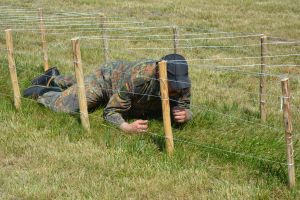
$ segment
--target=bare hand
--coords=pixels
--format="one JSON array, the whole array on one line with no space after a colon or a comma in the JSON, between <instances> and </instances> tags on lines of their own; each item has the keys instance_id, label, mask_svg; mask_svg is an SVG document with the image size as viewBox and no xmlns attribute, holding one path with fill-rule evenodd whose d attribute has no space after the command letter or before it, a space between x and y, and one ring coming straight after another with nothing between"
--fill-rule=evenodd
<instances>
[{"instance_id":1,"label":"bare hand","mask_svg":"<svg viewBox=\"0 0 300 200\"><path fill-rule=\"evenodd\" d=\"M186 122L187 121L188 121L187 113L186 109L182 108L174 107L172 110L172 111L174 118L175 122L182 123Z\"/></svg>"},{"instance_id":2,"label":"bare hand","mask_svg":"<svg viewBox=\"0 0 300 200\"><path fill-rule=\"evenodd\" d=\"M120 127L123 131L133 133L140 133L147 132L148 126L148 121L146 120L137 120L129 124L126 122L122 123Z\"/></svg>"}]
</instances>

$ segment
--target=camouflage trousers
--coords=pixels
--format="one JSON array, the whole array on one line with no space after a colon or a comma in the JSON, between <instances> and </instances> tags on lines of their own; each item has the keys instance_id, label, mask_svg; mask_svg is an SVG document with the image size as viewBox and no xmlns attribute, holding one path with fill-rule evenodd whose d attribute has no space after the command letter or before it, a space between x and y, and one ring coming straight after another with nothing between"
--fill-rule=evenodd
<instances>
[{"instance_id":1,"label":"camouflage trousers","mask_svg":"<svg viewBox=\"0 0 300 200\"><path fill-rule=\"evenodd\" d=\"M63 92L48 92L39 97L37 100L40 103L56 112L64 112L73 114L79 112L78 90L76 82L74 76L58 76L53 79L53 84L63 89ZM100 106L100 105L105 103L104 95L102 90L104 83L103 77L100 69L94 73L85 77L84 79L84 83L86 95L88 110L93 110Z\"/></svg>"}]
</instances>

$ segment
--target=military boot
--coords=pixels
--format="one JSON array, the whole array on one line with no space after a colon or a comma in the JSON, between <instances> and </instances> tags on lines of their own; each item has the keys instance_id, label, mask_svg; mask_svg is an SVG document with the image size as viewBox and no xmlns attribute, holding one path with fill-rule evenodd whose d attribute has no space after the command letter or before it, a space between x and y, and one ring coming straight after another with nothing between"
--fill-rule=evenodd
<instances>
[{"instance_id":1,"label":"military boot","mask_svg":"<svg viewBox=\"0 0 300 200\"><path fill-rule=\"evenodd\" d=\"M44 74L37 77L36 77L31 81L32 85L51 86L55 86L52 84L52 80L57 76L61 74L60 73L56 67L53 67L44 72Z\"/></svg>"},{"instance_id":2,"label":"military boot","mask_svg":"<svg viewBox=\"0 0 300 200\"><path fill-rule=\"evenodd\" d=\"M37 99L40 96L48 92L52 92L50 91L57 92L62 92L62 89L58 87L49 87L45 86L35 85L36 86L32 86L24 90L23 96L27 98Z\"/></svg>"}]
</instances>

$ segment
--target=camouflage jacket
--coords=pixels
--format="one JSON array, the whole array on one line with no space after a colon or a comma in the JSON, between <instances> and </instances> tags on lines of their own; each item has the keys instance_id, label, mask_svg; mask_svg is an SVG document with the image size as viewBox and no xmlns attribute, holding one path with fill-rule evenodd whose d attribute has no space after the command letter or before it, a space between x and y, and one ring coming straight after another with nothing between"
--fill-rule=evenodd
<instances>
[{"instance_id":1,"label":"camouflage jacket","mask_svg":"<svg viewBox=\"0 0 300 200\"><path fill-rule=\"evenodd\" d=\"M157 70L157 61L151 60L144 60L132 63L119 61L110 63L102 66L101 73L103 76L103 92L108 101L103 114L105 120L115 125L119 126L125 121L124 118L131 117L145 119L152 117L157 117L161 116L162 110L161 106L160 89ZM188 111L191 115L190 108L190 89L185 89L182 95L170 101L171 108L175 106L188 109Z\"/></svg>"}]
</instances>

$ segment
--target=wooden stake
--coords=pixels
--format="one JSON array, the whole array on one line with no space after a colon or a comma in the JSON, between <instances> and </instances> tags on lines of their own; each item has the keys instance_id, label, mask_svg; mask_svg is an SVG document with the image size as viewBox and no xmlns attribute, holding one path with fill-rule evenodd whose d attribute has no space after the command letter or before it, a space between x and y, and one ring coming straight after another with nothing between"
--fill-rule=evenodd
<instances>
[{"instance_id":1,"label":"wooden stake","mask_svg":"<svg viewBox=\"0 0 300 200\"><path fill-rule=\"evenodd\" d=\"M99 15L101 15L101 19L100 26L102 31L102 35L103 47L104 59L105 63L108 63L109 61L109 50L108 39L106 29L105 29L106 27L105 22L106 24L106 19L105 15L101 14Z\"/></svg>"},{"instance_id":2,"label":"wooden stake","mask_svg":"<svg viewBox=\"0 0 300 200\"><path fill-rule=\"evenodd\" d=\"M179 43L178 39L179 37L179 31L177 26L173 26L173 34L174 48L174 52L175 54L178 53L178 49Z\"/></svg>"},{"instance_id":3,"label":"wooden stake","mask_svg":"<svg viewBox=\"0 0 300 200\"><path fill-rule=\"evenodd\" d=\"M167 70L167 63L166 61L162 61L160 62L159 63L159 68L160 86L160 90L162 101L162 108L164 125L164 129L166 140L166 149L168 153L169 156L172 156L174 149L173 137L171 125L170 112L169 96L168 89Z\"/></svg>"},{"instance_id":4,"label":"wooden stake","mask_svg":"<svg viewBox=\"0 0 300 200\"><path fill-rule=\"evenodd\" d=\"M39 8L39 12L40 26L41 38L43 54L44 64L44 71L45 71L49 69L48 54L48 49L46 39L45 27L43 17L43 12L41 8Z\"/></svg>"},{"instance_id":5,"label":"wooden stake","mask_svg":"<svg viewBox=\"0 0 300 200\"><path fill-rule=\"evenodd\" d=\"M79 39L75 38L71 40L72 42L73 56L74 64L75 74L77 81L78 92L78 96L80 111L80 116L83 127L89 132L90 130L90 125L89 121L87 105L85 89L84 84L83 71L82 69L81 56Z\"/></svg>"},{"instance_id":6,"label":"wooden stake","mask_svg":"<svg viewBox=\"0 0 300 200\"><path fill-rule=\"evenodd\" d=\"M260 110L261 122L265 122L266 120L267 115L266 112L266 94L265 81L266 83L265 68L266 65L265 58L267 50L266 49L266 42L267 38L264 34L261 38L261 67L260 84Z\"/></svg>"},{"instance_id":7,"label":"wooden stake","mask_svg":"<svg viewBox=\"0 0 300 200\"><path fill-rule=\"evenodd\" d=\"M12 84L13 88L14 96L14 104L16 108L16 109L20 109L21 103L21 99L20 90L17 77L15 62L13 54L13 44L12 33L11 29L7 29L6 31L5 29L6 37L6 42L8 54L8 58L9 68L11 79Z\"/></svg>"},{"instance_id":8,"label":"wooden stake","mask_svg":"<svg viewBox=\"0 0 300 200\"><path fill-rule=\"evenodd\" d=\"M282 90L283 106L283 117L285 128L286 151L287 158L288 172L288 177L289 187L292 188L295 186L295 171L294 154L292 136L292 122L291 117L290 98L289 83L289 79L284 77L281 81Z\"/></svg>"}]
</instances>

